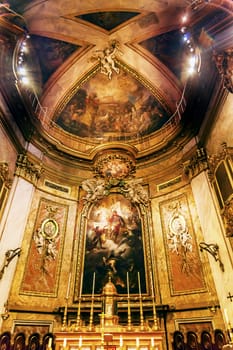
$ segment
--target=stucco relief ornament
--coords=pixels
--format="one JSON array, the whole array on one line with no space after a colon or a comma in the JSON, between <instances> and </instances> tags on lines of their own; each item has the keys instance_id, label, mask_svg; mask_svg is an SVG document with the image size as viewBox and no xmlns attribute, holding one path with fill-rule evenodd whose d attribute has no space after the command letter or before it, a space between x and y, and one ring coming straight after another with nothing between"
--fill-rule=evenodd
<instances>
[{"instance_id":1,"label":"stucco relief ornament","mask_svg":"<svg viewBox=\"0 0 233 350\"><path fill-rule=\"evenodd\" d=\"M94 179L88 179L83 181L82 184L82 189L87 193L85 197L83 197L83 200L86 202L95 202L101 199L105 196L109 194L108 190L106 189L106 185L104 180L102 179L98 179L92 178Z\"/></svg>"},{"instance_id":2,"label":"stucco relief ornament","mask_svg":"<svg viewBox=\"0 0 233 350\"><path fill-rule=\"evenodd\" d=\"M136 179L134 178L123 182L123 184L121 187L121 191L125 196L128 199L133 203L138 204L142 204L146 206L147 206L149 202L149 198L148 193L145 188L141 185L142 181L142 179Z\"/></svg>"},{"instance_id":3,"label":"stucco relief ornament","mask_svg":"<svg viewBox=\"0 0 233 350\"><path fill-rule=\"evenodd\" d=\"M190 267L188 259L188 252L192 252L192 238L188 231L185 218L182 214L182 213L178 211L177 206L173 212L168 224L169 228L169 231L167 235L168 242L168 247L171 252L182 256L182 271L187 273L190 271Z\"/></svg>"},{"instance_id":4,"label":"stucco relief ornament","mask_svg":"<svg viewBox=\"0 0 233 350\"><path fill-rule=\"evenodd\" d=\"M225 207L223 212L222 214L227 237L233 237L233 198L225 203Z\"/></svg>"},{"instance_id":5,"label":"stucco relief ornament","mask_svg":"<svg viewBox=\"0 0 233 350\"><path fill-rule=\"evenodd\" d=\"M57 255L57 243L59 239L59 227L57 222L53 217L53 215L55 210L55 213L57 208L48 207L47 210L49 210L50 216L42 221L41 225L36 231L34 235L34 240L36 247L37 251L42 257L41 269L43 272L47 272L47 267L46 267L48 262L55 259Z\"/></svg>"},{"instance_id":6,"label":"stucco relief ornament","mask_svg":"<svg viewBox=\"0 0 233 350\"><path fill-rule=\"evenodd\" d=\"M109 79L111 80L113 72L119 74L120 70L116 65L115 58L116 60L116 54L117 52L121 54L123 53L119 50L119 42L115 40L114 40L112 41L111 41L108 47L107 47L102 50L96 50L94 55L92 56L91 60L98 60L100 63L100 72L108 76Z\"/></svg>"},{"instance_id":7,"label":"stucco relief ornament","mask_svg":"<svg viewBox=\"0 0 233 350\"><path fill-rule=\"evenodd\" d=\"M221 52L214 52L213 56L216 64L216 66L222 78L224 87L230 92L233 93L233 50L232 48Z\"/></svg>"}]
</instances>

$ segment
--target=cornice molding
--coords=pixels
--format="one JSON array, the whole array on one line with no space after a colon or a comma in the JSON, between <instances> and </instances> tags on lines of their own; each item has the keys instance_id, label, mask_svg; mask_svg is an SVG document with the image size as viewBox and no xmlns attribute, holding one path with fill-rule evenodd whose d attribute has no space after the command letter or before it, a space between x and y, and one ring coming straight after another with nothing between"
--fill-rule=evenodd
<instances>
[{"instance_id":1,"label":"cornice molding","mask_svg":"<svg viewBox=\"0 0 233 350\"><path fill-rule=\"evenodd\" d=\"M4 185L9 189L10 189L12 184L12 180L9 177L9 168L8 163L4 162L0 162L0 178L1 176L4 182Z\"/></svg>"},{"instance_id":2,"label":"cornice molding","mask_svg":"<svg viewBox=\"0 0 233 350\"><path fill-rule=\"evenodd\" d=\"M205 149L201 147L202 148L198 148L195 153L190 159L183 163L184 171L185 175L188 176L189 180L190 180L201 173L203 171L208 170L208 163L207 154Z\"/></svg>"},{"instance_id":3,"label":"cornice molding","mask_svg":"<svg viewBox=\"0 0 233 350\"><path fill-rule=\"evenodd\" d=\"M16 165L15 175L21 177L30 182L34 184L36 184L37 181L40 177L43 171L41 164L37 164L32 162L28 159L28 156L24 154L19 154L17 158Z\"/></svg>"}]
</instances>

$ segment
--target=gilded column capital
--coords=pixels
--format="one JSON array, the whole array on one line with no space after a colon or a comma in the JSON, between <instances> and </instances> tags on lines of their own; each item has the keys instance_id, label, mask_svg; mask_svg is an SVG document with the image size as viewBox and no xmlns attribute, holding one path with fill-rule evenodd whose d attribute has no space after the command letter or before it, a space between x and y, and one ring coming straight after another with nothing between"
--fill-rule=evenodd
<instances>
[{"instance_id":1,"label":"gilded column capital","mask_svg":"<svg viewBox=\"0 0 233 350\"><path fill-rule=\"evenodd\" d=\"M223 220L226 234L227 237L232 237L233 235L233 198L229 199L231 200L225 202L225 206L222 215Z\"/></svg>"},{"instance_id":2,"label":"gilded column capital","mask_svg":"<svg viewBox=\"0 0 233 350\"><path fill-rule=\"evenodd\" d=\"M215 62L217 68L221 77L223 82L223 86L230 92L233 93L233 48L231 48L224 51L219 52L215 52L213 55Z\"/></svg>"},{"instance_id":3,"label":"gilded column capital","mask_svg":"<svg viewBox=\"0 0 233 350\"><path fill-rule=\"evenodd\" d=\"M0 176L3 180L5 185L8 189L10 189L12 184L12 180L10 179L9 178L9 170L8 163L4 162L0 162Z\"/></svg>"},{"instance_id":4,"label":"gilded column capital","mask_svg":"<svg viewBox=\"0 0 233 350\"><path fill-rule=\"evenodd\" d=\"M43 171L43 169L41 165L37 164L35 164L29 160L27 155L25 154L19 154L17 158L16 165L15 175L16 175L25 179L34 184L36 183L36 182L40 177Z\"/></svg>"},{"instance_id":5,"label":"gilded column capital","mask_svg":"<svg viewBox=\"0 0 233 350\"><path fill-rule=\"evenodd\" d=\"M208 169L208 163L206 151L204 148L198 148L195 153L191 158L191 159L183 163L184 173L188 176L190 180L194 177L196 176L203 171Z\"/></svg>"},{"instance_id":6,"label":"gilded column capital","mask_svg":"<svg viewBox=\"0 0 233 350\"><path fill-rule=\"evenodd\" d=\"M215 178L215 172L220 162L226 158L230 153L226 142L224 142L221 144L221 148L218 152L218 153L211 155L208 156L208 161L209 169L208 173L210 181L211 181L212 183Z\"/></svg>"},{"instance_id":7,"label":"gilded column capital","mask_svg":"<svg viewBox=\"0 0 233 350\"><path fill-rule=\"evenodd\" d=\"M7 180L9 174L9 170L8 163L4 162L0 162L0 176L5 180Z\"/></svg>"}]
</instances>

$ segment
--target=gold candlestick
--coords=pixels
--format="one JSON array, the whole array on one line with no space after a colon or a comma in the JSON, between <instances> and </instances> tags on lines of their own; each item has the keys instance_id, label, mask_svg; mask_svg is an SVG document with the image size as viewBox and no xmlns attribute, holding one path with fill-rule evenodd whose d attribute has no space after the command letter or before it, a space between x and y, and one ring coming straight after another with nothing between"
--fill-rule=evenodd
<instances>
[{"instance_id":1,"label":"gold candlestick","mask_svg":"<svg viewBox=\"0 0 233 350\"><path fill-rule=\"evenodd\" d=\"M91 331L93 328L93 318L94 302L94 297L95 281L95 271L93 274L93 285L92 290L91 305L90 315L89 330Z\"/></svg>"},{"instance_id":2,"label":"gold candlestick","mask_svg":"<svg viewBox=\"0 0 233 350\"><path fill-rule=\"evenodd\" d=\"M66 299L65 307L64 312L63 318L62 329L60 330L65 331L66 331L67 327L67 308L68 300Z\"/></svg>"},{"instance_id":3,"label":"gold candlestick","mask_svg":"<svg viewBox=\"0 0 233 350\"><path fill-rule=\"evenodd\" d=\"M154 338L151 338L151 350L154 350Z\"/></svg>"},{"instance_id":4,"label":"gold candlestick","mask_svg":"<svg viewBox=\"0 0 233 350\"><path fill-rule=\"evenodd\" d=\"M47 346L47 350L52 350L52 337L49 337Z\"/></svg>"},{"instance_id":5,"label":"gold candlestick","mask_svg":"<svg viewBox=\"0 0 233 350\"><path fill-rule=\"evenodd\" d=\"M131 315L130 300L129 285L129 279L128 270L127 272L127 292L128 308L128 330L129 330L133 329L131 327Z\"/></svg>"},{"instance_id":6,"label":"gold candlestick","mask_svg":"<svg viewBox=\"0 0 233 350\"><path fill-rule=\"evenodd\" d=\"M233 344L233 334L231 324L229 321L228 326L228 331L229 343L232 344Z\"/></svg>"},{"instance_id":7,"label":"gold candlestick","mask_svg":"<svg viewBox=\"0 0 233 350\"><path fill-rule=\"evenodd\" d=\"M79 341L79 346L78 346L80 350L81 350L82 346L82 336L80 334Z\"/></svg>"},{"instance_id":8,"label":"gold candlestick","mask_svg":"<svg viewBox=\"0 0 233 350\"><path fill-rule=\"evenodd\" d=\"M158 330L158 326L156 314L155 301L154 285L153 284L152 273L151 276L151 283L152 293L152 297L153 313L153 330Z\"/></svg>"},{"instance_id":9,"label":"gold candlestick","mask_svg":"<svg viewBox=\"0 0 233 350\"><path fill-rule=\"evenodd\" d=\"M81 306L81 296L80 294L79 299L78 305L77 316L75 328L75 332L76 331L80 330L80 324L81 318L80 320Z\"/></svg>"},{"instance_id":10,"label":"gold candlestick","mask_svg":"<svg viewBox=\"0 0 233 350\"><path fill-rule=\"evenodd\" d=\"M67 339L65 338L64 337L62 349L65 350L67 349Z\"/></svg>"},{"instance_id":11,"label":"gold candlestick","mask_svg":"<svg viewBox=\"0 0 233 350\"><path fill-rule=\"evenodd\" d=\"M139 295L140 311L140 329L143 330L144 330L144 324L143 309L142 302L141 287L140 278L140 274L138 271L138 281Z\"/></svg>"},{"instance_id":12,"label":"gold candlestick","mask_svg":"<svg viewBox=\"0 0 233 350\"><path fill-rule=\"evenodd\" d=\"M119 343L120 349L124 348L123 347L123 338L121 334L120 336Z\"/></svg>"}]
</instances>

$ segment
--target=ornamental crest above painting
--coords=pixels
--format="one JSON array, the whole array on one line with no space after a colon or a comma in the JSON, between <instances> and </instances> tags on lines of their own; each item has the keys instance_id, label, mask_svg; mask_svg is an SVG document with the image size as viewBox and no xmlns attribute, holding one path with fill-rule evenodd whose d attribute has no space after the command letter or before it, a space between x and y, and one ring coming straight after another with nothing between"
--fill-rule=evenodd
<instances>
[{"instance_id":1,"label":"ornamental crest above painting","mask_svg":"<svg viewBox=\"0 0 233 350\"><path fill-rule=\"evenodd\" d=\"M115 192L116 190L133 203L139 205L147 206L149 202L148 192L142 185L142 179L138 179L134 176L135 170L135 166L134 161L131 156L116 152L116 153L105 154L97 159L93 168L94 178L89 179L82 181L82 188L87 194L83 197L84 203L94 203L104 197L109 195L113 191Z\"/></svg>"},{"instance_id":2,"label":"ornamental crest above painting","mask_svg":"<svg viewBox=\"0 0 233 350\"><path fill-rule=\"evenodd\" d=\"M83 294L92 294L90 281L95 278L95 293L101 293L103 287L110 276L120 294L127 294L127 287L130 288L130 293L138 293L138 273L140 276L143 287L143 293L147 293L146 280L146 270L151 258L146 252L145 248L148 244L148 220L145 209L149 206L149 199L147 187L143 186L142 179L135 178L135 165L133 156L125 151L119 150L105 152L96 157L93 168L93 178L87 179L82 182L80 192L81 218L79 242L79 249L85 253L81 254L84 258L79 260L77 267L77 271L76 296ZM80 275L83 275L83 285L79 285ZM127 286L127 275L129 280Z\"/></svg>"}]
</instances>

